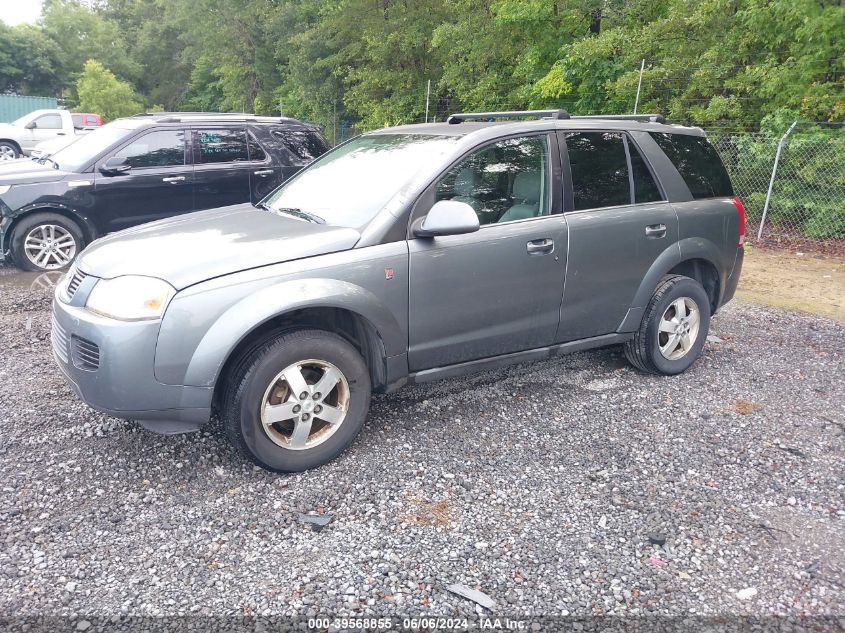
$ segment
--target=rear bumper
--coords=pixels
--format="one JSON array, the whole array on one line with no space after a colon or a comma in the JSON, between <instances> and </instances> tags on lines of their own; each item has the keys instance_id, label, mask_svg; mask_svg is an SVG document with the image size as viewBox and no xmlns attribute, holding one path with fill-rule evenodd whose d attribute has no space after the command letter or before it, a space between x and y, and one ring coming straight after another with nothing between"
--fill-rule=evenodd
<instances>
[{"instance_id":1,"label":"rear bumper","mask_svg":"<svg viewBox=\"0 0 845 633\"><path fill-rule=\"evenodd\" d=\"M744 258L744 247L738 247L735 262L732 270L726 281L725 290L722 296L720 307L732 300L735 294L739 281L742 269Z\"/></svg>"},{"instance_id":2,"label":"rear bumper","mask_svg":"<svg viewBox=\"0 0 845 633\"><path fill-rule=\"evenodd\" d=\"M114 417L134 419L150 430L165 433L185 432L198 429L210 419L212 388L161 384L154 378L154 357L160 321L123 322L94 315L82 307L68 305L54 298L51 341L54 358L72 391L84 402L93 408Z\"/></svg>"}]
</instances>

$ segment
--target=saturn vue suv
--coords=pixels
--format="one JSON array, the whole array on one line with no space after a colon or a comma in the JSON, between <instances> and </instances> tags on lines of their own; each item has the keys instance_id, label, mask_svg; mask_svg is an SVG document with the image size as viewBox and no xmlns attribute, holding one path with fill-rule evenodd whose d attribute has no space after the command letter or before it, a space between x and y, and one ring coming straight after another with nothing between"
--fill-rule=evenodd
<instances>
[{"instance_id":1,"label":"saturn vue suv","mask_svg":"<svg viewBox=\"0 0 845 633\"><path fill-rule=\"evenodd\" d=\"M343 451L362 429L373 391L390 392L402 386L603 346L622 345L631 364L640 371L668 375L684 372L701 354L712 315L734 296L743 261L744 212L718 155L700 129L668 124L659 116L575 117L561 111L453 114L447 122L398 126L364 134L323 155L257 204L244 203L158 221L100 238L83 251L55 292L52 332L53 353L72 390L93 408L166 434L199 429L216 413L233 443L256 464L274 471L299 471L323 464Z\"/></svg>"}]
</instances>

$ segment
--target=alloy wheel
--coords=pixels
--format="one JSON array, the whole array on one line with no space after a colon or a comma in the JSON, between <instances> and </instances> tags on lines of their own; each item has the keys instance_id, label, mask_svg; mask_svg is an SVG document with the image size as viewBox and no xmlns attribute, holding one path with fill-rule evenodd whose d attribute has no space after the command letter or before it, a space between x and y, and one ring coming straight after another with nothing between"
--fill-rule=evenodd
<instances>
[{"instance_id":1,"label":"alloy wheel","mask_svg":"<svg viewBox=\"0 0 845 633\"><path fill-rule=\"evenodd\" d=\"M658 330L658 346L662 355L669 360L678 360L684 357L693 347L698 337L700 322L700 313L697 303L689 297L680 297L671 303L664 312L660 320Z\"/></svg>"},{"instance_id":2,"label":"alloy wheel","mask_svg":"<svg viewBox=\"0 0 845 633\"><path fill-rule=\"evenodd\" d=\"M15 150L10 146L6 145L2 145L0 148L0 161L9 161L17 159L17 154Z\"/></svg>"},{"instance_id":3,"label":"alloy wheel","mask_svg":"<svg viewBox=\"0 0 845 633\"><path fill-rule=\"evenodd\" d=\"M75 257L77 249L76 239L67 229L55 224L40 224L31 229L24 239L24 251L27 258L33 265L44 270L53 270L63 268L69 264Z\"/></svg>"},{"instance_id":4,"label":"alloy wheel","mask_svg":"<svg viewBox=\"0 0 845 633\"><path fill-rule=\"evenodd\" d=\"M346 377L334 364L322 360L310 359L290 365L278 374L267 387L261 405L261 420L264 431L273 442L286 449L297 450L311 449L329 439L338 429L344 421L349 407L350 391Z\"/></svg>"}]
</instances>

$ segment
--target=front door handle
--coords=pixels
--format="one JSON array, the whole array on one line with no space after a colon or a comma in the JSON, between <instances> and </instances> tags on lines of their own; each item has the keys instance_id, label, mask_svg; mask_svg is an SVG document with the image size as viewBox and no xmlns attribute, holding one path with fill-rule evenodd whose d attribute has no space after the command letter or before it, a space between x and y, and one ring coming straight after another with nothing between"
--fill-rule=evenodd
<instances>
[{"instance_id":1,"label":"front door handle","mask_svg":"<svg viewBox=\"0 0 845 633\"><path fill-rule=\"evenodd\" d=\"M655 225L650 225L645 228L645 233L647 237L654 238L661 238L666 236L667 232L667 228L665 224L653 224Z\"/></svg>"},{"instance_id":2,"label":"front door handle","mask_svg":"<svg viewBox=\"0 0 845 633\"><path fill-rule=\"evenodd\" d=\"M175 183L180 182L185 180L185 176L176 176L172 177L166 177L162 178L162 182Z\"/></svg>"},{"instance_id":3,"label":"front door handle","mask_svg":"<svg viewBox=\"0 0 845 633\"><path fill-rule=\"evenodd\" d=\"M261 170L257 170L253 172L254 174L255 175L264 177L270 175L274 173L274 169L263 169Z\"/></svg>"},{"instance_id":4,"label":"front door handle","mask_svg":"<svg viewBox=\"0 0 845 633\"><path fill-rule=\"evenodd\" d=\"M529 255L536 255L549 254L554 251L554 240L549 238L543 238L545 239L532 240L527 243L527 251Z\"/></svg>"}]
</instances>

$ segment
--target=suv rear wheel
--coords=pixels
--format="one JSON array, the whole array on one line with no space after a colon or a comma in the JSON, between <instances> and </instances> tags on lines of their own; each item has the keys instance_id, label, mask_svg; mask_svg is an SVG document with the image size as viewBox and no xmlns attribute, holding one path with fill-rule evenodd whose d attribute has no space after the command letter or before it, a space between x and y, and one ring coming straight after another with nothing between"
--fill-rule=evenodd
<instances>
[{"instance_id":1,"label":"suv rear wheel","mask_svg":"<svg viewBox=\"0 0 845 633\"><path fill-rule=\"evenodd\" d=\"M365 362L353 346L337 335L319 330L299 330L274 335L248 350L236 365L227 384L223 399L222 418L228 437L242 453L261 467L277 472L297 472L319 466L331 460L348 447L361 430L369 408L371 392L371 382Z\"/></svg>"},{"instance_id":2,"label":"suv rear wheel","mask_svg":"<svg viewBox=\"0 0 845 633\"><path fill-rule=\"evenodd\" d=\"M624 349L627 358L632 365L643 372L673 375L681 373L690 367L699 356L705 342L709 328L710 314L710 300L704 288L696 280L680 275L671 275L663 279L650 300L639 329L635 333L634 338L626 343Z\"/></svg>"},{"instance_id":3,"label":"suv rear wheel","mask_svg":"<svg viewBox=\"0 0 845 633\"><path fill-rule=\"evenodd\" d=\"M62 215L54 213L37 213L26 217L15 226L11 240L11 250L16 263L23 270L40 272L63 269L69 265L84 246L84 237L81 229L76 223Z\"/></svg>"}]
</instances>

